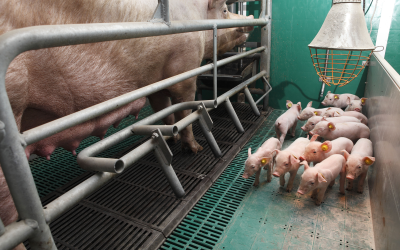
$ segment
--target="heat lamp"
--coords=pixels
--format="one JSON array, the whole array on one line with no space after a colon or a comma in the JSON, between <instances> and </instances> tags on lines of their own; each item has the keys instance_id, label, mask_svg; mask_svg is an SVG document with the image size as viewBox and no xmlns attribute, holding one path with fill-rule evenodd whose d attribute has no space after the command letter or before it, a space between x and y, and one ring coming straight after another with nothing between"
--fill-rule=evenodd
<instances>
[{"instance_id":1,"label":"heat lamp","mask_svg":"<svg viewBox=\"0 0 400 250\"><path fill-rule=\"evenodd\" d=\"M310 50L311 58L316 71L322 81L329 86L334 85L344 86L358 76L368 61L375 47L368 32L361 4L361 0L333 0L333 4L320 30L313 40L308 46Z\"/></svg>"}]
</instances>

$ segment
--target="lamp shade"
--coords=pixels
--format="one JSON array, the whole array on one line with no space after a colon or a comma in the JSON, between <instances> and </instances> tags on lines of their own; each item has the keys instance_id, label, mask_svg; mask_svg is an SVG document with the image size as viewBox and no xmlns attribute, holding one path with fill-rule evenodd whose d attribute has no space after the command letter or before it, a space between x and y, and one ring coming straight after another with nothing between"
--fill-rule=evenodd
<instances>
[{"instance_id":1,"label":"lamp shade","mask_svg":"<svg viewBox=\"0 0 400 250\"><path fill-rule=\"evenodd\" d=\"M372 52L375 48L367 29L361 4L361 0L334 0L333 4L320 30L311 43L308 45L313 63L317 73L323 81L328 85L333 84L343 86L353 80L361 71L364 67L366 61L368 61Z\"/></svg>"}]
</instances>

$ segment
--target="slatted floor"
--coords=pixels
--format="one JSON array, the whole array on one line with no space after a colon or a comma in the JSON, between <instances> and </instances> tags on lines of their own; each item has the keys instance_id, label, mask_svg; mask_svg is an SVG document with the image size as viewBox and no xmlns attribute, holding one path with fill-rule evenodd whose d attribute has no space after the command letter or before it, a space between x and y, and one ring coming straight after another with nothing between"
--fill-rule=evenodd
<instances>
[{"instance_id":1,"label":"slatted floor","mask_svg":"<svg viewBox=\"0 0 400 250\"><path fill-rule=\"evenodd\" d=\"M266 117L267 111L260 117L254 116L249 106L245 104L233 104L246 132L242 134L238 134L230 121L226 112L223 107L209 112L214 122L213 134L223 154L222 158L215 158L203 137L197 124L192 125L196 139L205 149L196 155L182 152L179 143L168 142L173 154L172 165L186 192L186 196L182 199L177 199L173 194L153 155L149 154L123 173L111 181L50 224L53 235L59 249L154 249L158 248L201 197L214 182L249 139ZM57 149L50 162L46 162L41 157L31 161L31 165L37 187L44 206L86 179L94 173L82 171L76 164L76 157L61 149ZM148 138L132 137L117 147L114 147L101 155L107 157L118 155L137 146ZM99 140L94 138L88 138L77 151ZM123 128L132 123L132 116L123 121L119 129ZM146 109L140 114L140 118L151 114L151 110ZM118 130L112 129L107 135Z\"/></svg>"}]
</instances>

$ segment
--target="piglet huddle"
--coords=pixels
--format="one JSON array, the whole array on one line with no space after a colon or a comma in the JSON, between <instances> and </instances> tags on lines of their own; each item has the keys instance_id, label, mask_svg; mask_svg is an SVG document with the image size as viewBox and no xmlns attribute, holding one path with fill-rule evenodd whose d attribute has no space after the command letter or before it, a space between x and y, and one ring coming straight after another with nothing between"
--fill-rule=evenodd
<instances>
[{"instance_id":1,"label":"piglet huddle","mask_svg":"<svg viewBox=\"0 0 400 250\"><path fill-rule=\"evenodd\" d=\"M349 94L333 94L329 91L322 104L326 106L334 106L334 108L317 109L311 108L312 102L308 103L307 107L302 111L300 102L294 104L288 100L286 104L288 110L275 121L275 129L278 139L270 137L253 155L249 147L243 178L248 178L256 173L254 186L258 186L261 168L267 169L267 182L271 182L272 176L280 178L280 185L285 186L285 175L288 171L290 175L286 190L291 193L296 175L301 165L304 165L304 172L301 177L301 181L297 191L300 196L312 192L312 198L316 200L316 205L321 205L326 189L333 186L336 178L340 175L340 193L345 195L345 180L348 179L347 190L352 190L354 180L359 177L357 192L362 193L368 167L374 163L372 143L369 139L370 131L367 125L369 120L361 113L362 107L366 102L367 98L362 98ZM312 135L312 139L304 138L297 138L287 149L281 150L286 134L290 133L294 137L298 120L307 121L301 129ZM319 136L326 140L322 142L317 141ZM309 163L314 163L313 167L309 167ZM340 108L346 108L345 112Z\"/></svg>"}]
</instances>

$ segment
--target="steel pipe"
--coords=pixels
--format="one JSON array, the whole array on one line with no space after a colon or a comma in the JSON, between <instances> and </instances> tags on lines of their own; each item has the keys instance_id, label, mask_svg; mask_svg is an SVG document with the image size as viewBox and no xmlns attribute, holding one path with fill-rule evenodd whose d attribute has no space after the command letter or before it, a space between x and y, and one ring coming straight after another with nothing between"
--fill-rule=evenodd
<instances>
[{"instance_id":1,"label":"steel pipe","mask_svg":"<svg viewBox=\"0 0 400 250\"><path fill-rule=\"evenodd\" d=\"M256 116L260 116L260 112L257 107L256 103L255 103L253 98L249 90L246 85L246 87L244 89L244 93L251 108L253 112Z\"/></svg>"},{"instance_id":2,"label":"steel pipe","mask_svg":"<svg viewBox=\"0 0 400 250\"><path fill-rule=\"evenodd\" d=\"M5 136L5 125L4 123L0 121L0 142L2 141Z\"/></svg>"},{"instance_id":3,"label":"steel pipe","mask_svg":"<svg viewBox=\"0 0 400 250\"><path fill-rule=\"evenodd\" d=\"M5 230L5 227L0 217L0 236L4 234Z\"/></svg>"},{"instance_id":4,"label":"steel pipe","mask_svg":"<svg viewBox=\"0 0 400 250\"><path fill-rule=\"evenodd\" d=\"M168 136L176 136L180 130L177 129L179 128L175 125L144 125L140 126L135 126L132 128L132 132L137 135L150 135L152 134L154 130L159 129L163 135Z\"/></svg>"},{"instance_id":5,"label":"steel pipe","mask_svg":"<svg viewBox=\"0 0 400 250\"><path fill-rule=\"evenodd\" d=\"M23 134L24 140L28 145L41 140L64 130L99 116L116 109L133 101L161 90L172 85L210 70L213 68L212 64L208 64L203 66L172 77L147 86L120 96L101 103L82 110L42 125L26 131ZM265 50L265 47L261 47L250 51L227 58L224 59L217 62L217 66L222 66L246 56Z\"/></svg>"},{"instance_id":6,"label":"steel pipe","mask_svg":"<svg viewBox=\"0 0 400 250\"><path fill-rule=\"evenodd\" d=\"M262 78L264 82L264 84L267 88L268 86L268 90L255 102L257 104L267 96L272 89L272 87L267 80L265 76L262 77ZM250 91L251 93L251 90Z\"/></svg>"},{"instance_id":7,"label":"steel pipe","mask_svg":"<svg viewBox=\"0 0 400 250\"><path fill-rule=\"evenodd\" d=\"M227 112L232 120L233 123L235 127L239 134L240 133L244 133L244 129L230 101L229 98L227 98L224 103L225 107L227 111Z\"/></svg>"},{"instance_id":8,"label":"steel pipe","mask_svg":"<svg viewBox=\"0 0 400 250\"><path fill-rule=\"evenodd\" d=\"M32 236L35 230L38 229L38 224L36 221L27 219L28 220L24 220L17 222L15 222L7 226L3 235L0 236L0 250L7 250L12 249Z\"/></svg>"},{"instance_id":9,"label":"steel pipe","mask_svg":"<svg viewBox=\"0 0 400 250\"><path fill-rule=\"evenodd\" d=\"M213 75L214 93L214 100L216 100L218 95L217 90L217 25L215 24L213 28Z\"/></svg>"}]
</instances>

